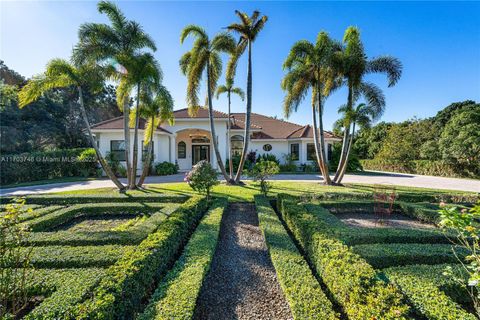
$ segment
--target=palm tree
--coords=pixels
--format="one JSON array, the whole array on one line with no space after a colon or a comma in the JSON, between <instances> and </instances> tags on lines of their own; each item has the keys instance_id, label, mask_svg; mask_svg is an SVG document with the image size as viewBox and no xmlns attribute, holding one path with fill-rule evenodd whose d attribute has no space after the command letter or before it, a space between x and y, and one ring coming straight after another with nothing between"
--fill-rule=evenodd
<instances>
[{"instance_id":1,"label":"palm tree","mask_svg":"<svg viewBox=\"0 0 480 320\"><path fill-rule=\"evenodd\" d=\"M229 166L229 174L230 180L234 180L233 172L233 168L231 148L230 141L231 137L230 133L231 127L231 121L230 123L231 115L231 95L234 94L238 95L244 102L245 95L242 89L238 87L233 87L233 80L228 78L225 85L220 85L217 89L216 96L217 100L221 94L226 93L228 98L228 118L229 120L227 124L227 147Z\"/></svg>"},{"instance_id":2,"label":"palm tree","mask_svg":"<svg viewBox=\"0 0 480 320\"><path fill-rule=\"evenodd\" d=\"M238 57L243 54L248 46L247 86L246 111L245 122L244 143L239 165L235 178L235 182L241 181L240 180L248 150L248 146L250 138L251 115L252 109L252 44L256 39L258 35L263 28L268 19L267 15L260 17L260 11L254 11L250 17L245 13L236 10L235 13L240 18L241 22L232 24L227 27L229 31L237 33L240 37L239 43L235 53Z\"/></svg>"},{"instance_id":3,"label":"palm tree","mask_svg":"<svg viewBox=\"0 0 480 320\"><path fill-rule=\"evenodd\" d=\"M184 54L181 58L179 63L182 73L187 76L188 83L187 88L187 104L191 115L195 115L199 108L199 101L198 94L200 87L200 83L205 70L207 81L207 97L206 101L208 106L211 133L213 145L218 165L226 181L231 182L226 172L218 147L218 141L214 124L212 100L212 92L215 92L218 80L222 71L222 61L220 57L220 52L232 53L235 48L235 40L229 34L223 33L218 34L211 41L203 28L195 25L189 25L182 30L180 42L183 43L186 38L191 35L195 38L192 49Z\"/></svg>"},{"instance_id":4,"label":"palm tree","mask_svg":"<svg viewBox=\"0 0 480 320\"><path fill-rule=\"evenodd\" d=\"M141 187L149 172L151 162L153 153L153 137L154 131L162 122L169 121L172 126L173 124L173 108L174 104L173 99L166 87L160 85L153 88L146 87L141 95L142 107L140 112L142 116L146 118L147 122L144 129L144 143L148 143L146 156L144 158L143 170L137 186Z\"/></svg>"},{"instance_id":5,"label":"palm tree","mask_svg":"<svg viewBox=\"0 0 480 320\"><path fill-rule=\"evenodd\" d=\"M110 64L117 68L117 72L112 74L112 78L121 82L117 90L125 90L117 100L119 107L123 112L124 124L125 153L127 173L128 185L132 186L132 167L130 161L130 136L129 119L130 109L128 91L126 90L128 86L122 84L122 80L132 71L128 69L132 66L132 58L146 48L156 51L156 47L152 38L144 32L141 26L135 21L128 20L120 10L114 3L107 1L100 1L97 7L100 13L106 14L110 21L110 25L99 23L86 23L81 25L79 31L80 43L74 48L74 60L78 62L85 61L91 61Z\"/></svg>"},{"instance_id":6,"label":"palm tree","mask_svg":"<svg viewBox=\"0 0 480 320\"><path fill-rule=\"evenodd\" d=\"M370 128L373 122L380 118L384 111L385 107L384 99L381 98L373 103L380 102L380 104L372 104L360 103L354 108L350 109L345 105L341 106L338 111L342 116L333 126L338 130L352 127L351 132L347 147L347 152L346 159L343 166L340 168L339 181L341 181L347 169L348 163L348 159L354 139L356 126L360 128Z\"/></svg>"},{"instance_id":7,"label":"palm tree","mask_svg":"<svg viewBox=\"0 0 480 320\"><path fill-rule=\"evenodd\" d=\"M74 87L78 92L79 99L78 102L91 144L95 151L99 162L106 174L118 188L122 192L126 189L115 175L110 167L103 157L92 134L91 129L85 108L83 97L83 88L88 89L94 92L101 89L103 82L102 75L99 68L94 68L84 65L77 68L67 61L60 59L53 59L47 64L46 72L42 75L35 77L24 86L19 93L19 107L22 108L40 98L46 92L54 89Z\"/></svg>"},{"instance_id":8,"label":"palm tree","mask_svg":"<svg viewBox=\"0 0 480 320\"><path fill-rule=\"evenodd\" d=\"M398 59L390 56L382 56L369 60L365 54L363 45L360 38L360 32L358 28L354 27L349 27L345 32L343 40L345 46L342 52L337 55L338 67L343 75L348 89L348 95L346 108L353 110L353 104L355 99L354 94L363 94L369 103L373 105L377 95L381 90L373 84L364 81L365 75L372 73L385 73L388 78L388 86L391 87L395 85L401 77L402 69L402 64ZM348 147L350 132L350 127L345 127L340 161L333 181L338 184L341 182L341 173L348 156Z\"/></svg>"},{"instance_id":9,"label":"palm tree","mask_svg":"<svg viewBox=\"0 0 480 320\"><path fill-rule=\"evenodd\" d=\"M317 37L315 45L306 40L301 40L294 44L287 58L284 63L284 67L288 72L282 81L282 87L287 94L284 100L284 114L288 118L293 111L297 111L299 105L305 98L310 89L312 92L312 118L314 143L317 161L325 184L331 184L328 167L326 163L325 146L323 124L323 115L324 101L332 91L339 86L338 79L334 65L334 56L340 46L331 39L326 32L320 32ZM317 126L317 112L319 120Z\"/></svg>"}]
</instances>

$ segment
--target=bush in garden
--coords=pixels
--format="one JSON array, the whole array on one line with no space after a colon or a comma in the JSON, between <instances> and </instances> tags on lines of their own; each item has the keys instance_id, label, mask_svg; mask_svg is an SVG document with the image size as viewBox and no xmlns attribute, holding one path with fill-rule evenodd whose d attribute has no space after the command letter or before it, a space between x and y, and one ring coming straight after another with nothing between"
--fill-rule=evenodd
<instances>
[{"instance_id":1,"label":"bush in garden","mask_svg":"<svg viewBox=\"0 0 480 320\"><path fill-rule=\"evenodd\" d=\"M262 154L257 157L255 162L266 161L270 161L274 162L278 165L280 162L274 154Z\"/></svg>"},{"instance_id":2,"label":"bush in garden","mask_svg":"<svg viewBox=\"0 0 480 320\"><path fill-rule=\"evenodd\" d=\"M126 177L126 172L127 174L125 167L123 167L120 163L120 161L116 159L113 153L109 152L107 152L105 158L105 159L111 168L114 174L118 177Z\"/></svg>"},{"instance_id":3,"label":"bush in garden","mask_svg":"<svg viewBox=\"0 0 480 320\"><path fill-rule=\"evenodd\" d=\"M267 180L269 178L273 175L277 174L280 170L279 166L276 162L272 161L267 161L263 160L256 163L251 170L247 173L252 177L254 181L259 181L260 183L261 192L266 196L271 186L270 185Z\"/></svg>"},{"instance_id":4,"label":"bush in garden","mask_svg":"<svg viewBox=\"0 0 480 320\"><path fill-rule=\"evenodd\" d=\"M202 160L192 167L192 170L185 175L185 180L189 185L192 189L200 193L206 194L208 200L210 195L211 188L219 183L217 176L217 172L213 168L209 162Z\"/></svg>"},{"instance_id":5,"label":"bush in garden","mask_svg":"<svg viewBox=\"0 0 480 320\"><path fill-rule=\"evenodd\" d=\"M158 175L162 176L166 175L170 175L178 173L178 165L165 161L166 162L157 163L155 166L155 173Z\"/></svg>"},{"instance_id":6,"label":"bush in garden","mask_svg":"<svg viewBox=\"0 0 480 320\"><path fill-rule=\"evenodd\" d=\"M447 228L452 229L456 232L456 242L468 250L468 254L465 260L457 258L469 276L466 282L463 277L457 275L452 268L447 268L445 274L451 276L455 281L468 288L468 291L471 298L477 314L480 316L480 229L477 222L480 217L480 201L474 207L469 210L465 209L460 210L456 207L452 206L446 206L441 202L440 216L441 216L440 226Z\"/></svg>"},{"instance_id":7,"label":"bush in garden","mask_svg":"<svg viewBox=\"0 0 480 320\"><path fill-rule=\"evenodd\" d=\"M96 176L99 174L97 173L98 165L97 156L95 151L92 147L88 149L84 150L77 158L80 174L84 177L89 177Z\"/></svg>"},{"instance_id":8,"label":"bush in garden","mask_svg":"<svg viewBox=\"0 0 480 320\"><path fill-rule=\"evenodd\" d=\"M27 290L28 279L30 278L31 274L30 258L32 250L20 248L25 244L29 234L28 229L20 224L20 215L32 211L24 208L25 202L25 198L18 198L6 206L6 211L1 213L0 218L0 314L0 318L8 318L9 313L14 315L26 305L29 298Z\"/></svg>"}]
</instances>

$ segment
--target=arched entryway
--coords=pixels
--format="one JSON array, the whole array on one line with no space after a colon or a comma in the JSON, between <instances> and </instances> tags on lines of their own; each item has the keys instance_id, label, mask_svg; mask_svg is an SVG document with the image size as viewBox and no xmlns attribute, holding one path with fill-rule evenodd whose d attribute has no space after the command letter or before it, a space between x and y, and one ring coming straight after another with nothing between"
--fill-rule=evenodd
<instances>
[{"instance_id":1,"label":"arched entryway","mask_svg":"<svg viewBox=\"0 0 480 320\"><path fill-rule=\"evenodd\" d=\"M211 135L209 131L202 129L183 129L185 130L178 131L176 135L176 158L180 171L185 171L190 170L193 165L202 160L212 162L213 152L211 142Z\"/></svg>"}]
</instances>

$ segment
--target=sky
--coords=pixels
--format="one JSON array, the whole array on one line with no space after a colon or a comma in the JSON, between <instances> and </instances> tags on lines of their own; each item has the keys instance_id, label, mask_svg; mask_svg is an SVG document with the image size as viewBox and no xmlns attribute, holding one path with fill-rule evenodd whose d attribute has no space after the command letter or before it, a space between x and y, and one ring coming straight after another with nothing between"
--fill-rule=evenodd
<instances>
[{"instance_id":1,"label":"sky","mask_svg":"<svg viewBox=\"0 0 480 320\"><path fill-rule=\"evenodd\" d=\"M175 100L175 109L185 108L186 79L179 70L178 61L182 54L191 48L191 41L180 44L179 38L182 28L189 24L199 24L212 36L237 19L234 13L236 9L249 13L256 9L270 18L253 46L253 112L282 117L282 102L285 95L280 86L281 80L285 73L281 67L291 47L296 41L305 39L314 42L319 31L327 31L333 38L341 40L347 26L357 26L360 30L366 53L370 58L386 54L397 57L403 63L403 74L397 85L391 88L387 88L387 78L383 75L369 75L366 80L374 82L384 90L387 104L382 121L403 121L414 117L423 118L433 116L440 110L451 103L468 99L480 101L480 2L288 2L255 2L251 1L233 2L204 1L188 2L136 1L119 1L118 5L128 18L138 21L156 42L158 49L154 54L161 66L164 74L164 83L171 92ZM86 22L109 22L96 8L96 1L0 1L0 58L12 69L27 77L43 72L46 64L52 58L69 58L73 47L78 40L77 32L80 25ZM324 121L326 129L330 128L338 117L337 108L346 102L346 89L341 89L326 99ZM310 95L288 120L301 124L311 123ZM239 63L235 85L245 89L247 63L245 54ZM243 112L246 104L237 98L233 98L232 111ZM221 98L214 103L214 108L226 112L227 105L226 98Z\"/></svg>"}]
</instances>

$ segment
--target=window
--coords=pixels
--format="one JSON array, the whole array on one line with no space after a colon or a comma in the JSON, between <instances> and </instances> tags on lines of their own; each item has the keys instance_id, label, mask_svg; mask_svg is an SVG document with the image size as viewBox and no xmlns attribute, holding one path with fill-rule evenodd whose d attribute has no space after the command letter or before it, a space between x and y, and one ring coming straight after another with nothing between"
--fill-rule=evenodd
<instances>
[{"instance_id":1,"label":"window","mask_svg":"<svg viewBox=\"0 0 480 320\"><path fill-rule=\"evenodd\" d=\"M291 160L294 161L298 161L299 159L299 144L297 143L290 145L290 152Z\"/></svg>"},{"instance_id":2,"label":"window","mask_svg":"<svg viewBox=\"0 0 480 320\"><path fill-rule=\"evenodd\" d=\"M263 146L263 150L268 152L269 151L273 150L272 149L272 145L270 144L266 144Z\"/></svg>"},{"instance_id":3,"label":"window","mask_svg":"<svg viewBox=\"0 0 480 320\"><path fill-rule=\"evenodd\" d=\"M148 150L148 142L145 146L144 141L142 141L142 161L145 161L146 159L147 154ZM152 143L152 160L153 162L154 152L154 143Z\"/></svg>"},{"instance_id":4,"label":"window","mask_svg":"<svg viewBox=\"0 0 480 320\"><path fill-rule=\"evenodd\" d=\"M331 161L332 159L333 152L332 148L332 144L328 143L330 144L327 144L327 153L328 151L327 157L328 161Z\"/></svg>"},{"instance_id":5,"label":"window","mask_svg":"<svg viewBox=\"0 0 480 320\"><path fill-rule=\"evenodd\" d=\"M125 144L124 140L111 140L110 143L110 151L113 156L114 159L118 161L125 161Z\"/></svg>"},{"instance_id":6,"label":"window","mask_svg":"<svg viewBox=\"0 0 480 320\"><path fill-rule=\"evenodd\" d=\"M313 143L308 143L307 146L307 160L312 161L312 160L316 160L316 156L315 147Z\"/></svg>"},{"instance_id":7,"label":"window","mask_svg":"<svg viewBox=\"0 0 480 320\"><path fill-rule=\"evenodd\" d=\"M182 141L178 143L178 149L177 147L178 157L180 159L185 159L186 157L186 143Z\"/></svg>"},{"instance_id":8,"label":"window","mask_svg":"<svg viewBox=\"0 0 480 320\"><path fill-rule=\"evenodd\" d=\"M243 146L243 137L240 135L235 135L231 137L231 145L232 155L235 156L240 156L242 152Z\"/></svg>"}]
</instances>

